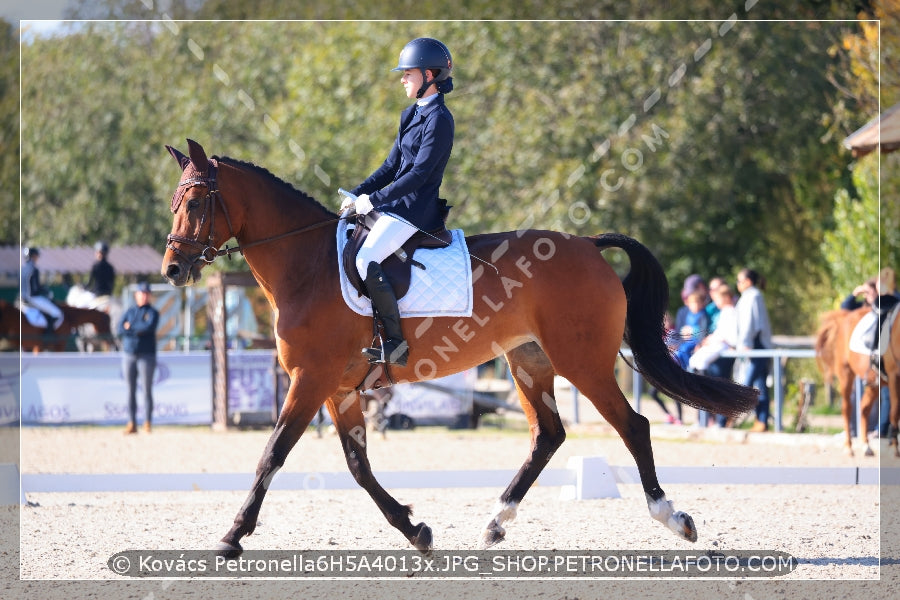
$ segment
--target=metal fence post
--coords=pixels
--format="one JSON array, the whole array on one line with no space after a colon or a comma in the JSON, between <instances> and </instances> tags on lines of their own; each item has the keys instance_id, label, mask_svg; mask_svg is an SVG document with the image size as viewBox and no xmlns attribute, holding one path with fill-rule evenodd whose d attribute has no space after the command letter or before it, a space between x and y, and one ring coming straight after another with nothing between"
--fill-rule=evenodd
<instances>
[{"instance_id":1,"label":"metal fence post","mask_svg":"<svg viewBox=\"0 0 900 600\"><path fill-rule=\"evenodd\" d=\"M782 383L782 367L780 357L773 357L773 390L775 401L775 408L774 423L775 431L780 432L783 430L782 423L784 397L784 391Z\"/></svg>"}]
</instances>

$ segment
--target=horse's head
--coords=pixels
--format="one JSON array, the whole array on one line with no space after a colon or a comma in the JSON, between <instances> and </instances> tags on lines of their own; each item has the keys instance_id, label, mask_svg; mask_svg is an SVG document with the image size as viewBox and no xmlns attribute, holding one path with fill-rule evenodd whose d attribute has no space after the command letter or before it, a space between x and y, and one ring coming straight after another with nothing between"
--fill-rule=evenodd
<instances>
[{"instance_id":1,"label":"horse's head","mask_svg":"<svg viewBox=\"0 0 900 600\"><path fill-rule=\"evenodd\" d=\"M165 146L182 168L182 176L172 197L171 210L174 216L172 230L168 236L161 272L172 285L181 286L199 280L201 268L211 262L219 255L218 248L233 235L228 214L219 192L216 179L217 161L208 159L202 145L188 138L189 157L172 147ZM216 219L217 214L225 218Z\"/></svg>"}]
</instances>

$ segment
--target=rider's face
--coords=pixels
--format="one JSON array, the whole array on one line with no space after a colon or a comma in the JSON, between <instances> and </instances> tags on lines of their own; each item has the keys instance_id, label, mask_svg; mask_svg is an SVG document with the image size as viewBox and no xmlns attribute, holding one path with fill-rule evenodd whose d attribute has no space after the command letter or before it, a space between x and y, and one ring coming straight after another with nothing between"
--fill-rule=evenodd
<instances>
[{"instance_id":1,"label":"rider's face","mask_svg":"<svg viewBox=\"0 0 900 600\"><path fill-rule=\"evenodd\" d=\"M423 83L421 70L417 69L405 69L401 78L401 82L406 92L407 98L416 98L416 94Z\"/></svg>"},{"instance_id":2,"label":"rider's face","mask_svg":"<svg viewBox=\"0 0 900 600\"><path fill-rule=\"evenodd\" d=\"M423 75L421 70L417 69L405 69L401 78L401 82L406 92L408 98L414 99L423 82ZM432 72L425 70L429 82L434 78Z\"/></svg>"}]
</instances>

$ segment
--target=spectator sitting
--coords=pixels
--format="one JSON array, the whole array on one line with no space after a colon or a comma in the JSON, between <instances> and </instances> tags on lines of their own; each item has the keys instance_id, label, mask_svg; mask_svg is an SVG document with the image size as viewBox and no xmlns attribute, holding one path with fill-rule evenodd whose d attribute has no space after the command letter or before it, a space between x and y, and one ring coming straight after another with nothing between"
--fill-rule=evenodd
<instances>
[{"instance_id":1,"label":"spectator sitting","mask_svg":"<svg viewBox=\"0 0 900 600\"><path fill-rule=\"evenodd\" d=\"M721 352L735 348L737 341L737 321L734 303L734 294L728 285L723 283L715 288L711 293L714 302L719 309L717 328L702 340L689 359L688 367L696 371L707 371L713 363L719 359ZM730 374L716 373L715 376L730 376Z\"/></svg>"},{"instance_id":2,"label":"spectator sitting","mask_svg":"<svg viewBox=\"0 0 900 600\"><path fill-rule=\"evenodd\" d=\"M698 344L704 339L708 322L705 310L704 295L699 291L693 291L686 299L686 305L687 311L684 317L684 322L678 330L678 339L674 354L675 358L684 369L688 368L689 358Z\"/></svg>"}]
</instances>

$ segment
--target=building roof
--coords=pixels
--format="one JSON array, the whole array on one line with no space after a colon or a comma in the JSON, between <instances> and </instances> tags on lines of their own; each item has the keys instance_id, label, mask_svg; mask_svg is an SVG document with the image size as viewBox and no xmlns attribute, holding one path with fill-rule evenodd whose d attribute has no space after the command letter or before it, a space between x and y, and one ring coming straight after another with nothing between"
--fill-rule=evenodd
<instances>
[{"instance_id":1,"label":"building roof","mask_svg":"<svg viewBox=\"0 0 900 600\"><path fill-rule=\"evenodd\" d=\"M93 246L78 246L76 247L51 248L39 247L40 257L38 265L42 274L71 273L75 274L88 273L96 259ZM159 252L147 245L138 245L134 246L112 246L107 259L115 269L118 275L142 275L159 273L163 258ZM0 246L0 272L17 277L22 259L22 248L15 246Z\"/></svg>"},{"instance_id":2,"label":"building roof","mask_svg":"<svg viewBox=\"0 0 900 600\"><path fill-rule=\"evenodd\" d=\"M879 148L881 152L885 153L900 149L900 103L894 105L846 138L843 143L846 148L851 150L854 157L863 156Z\"/></svg>"}]
</instances>

